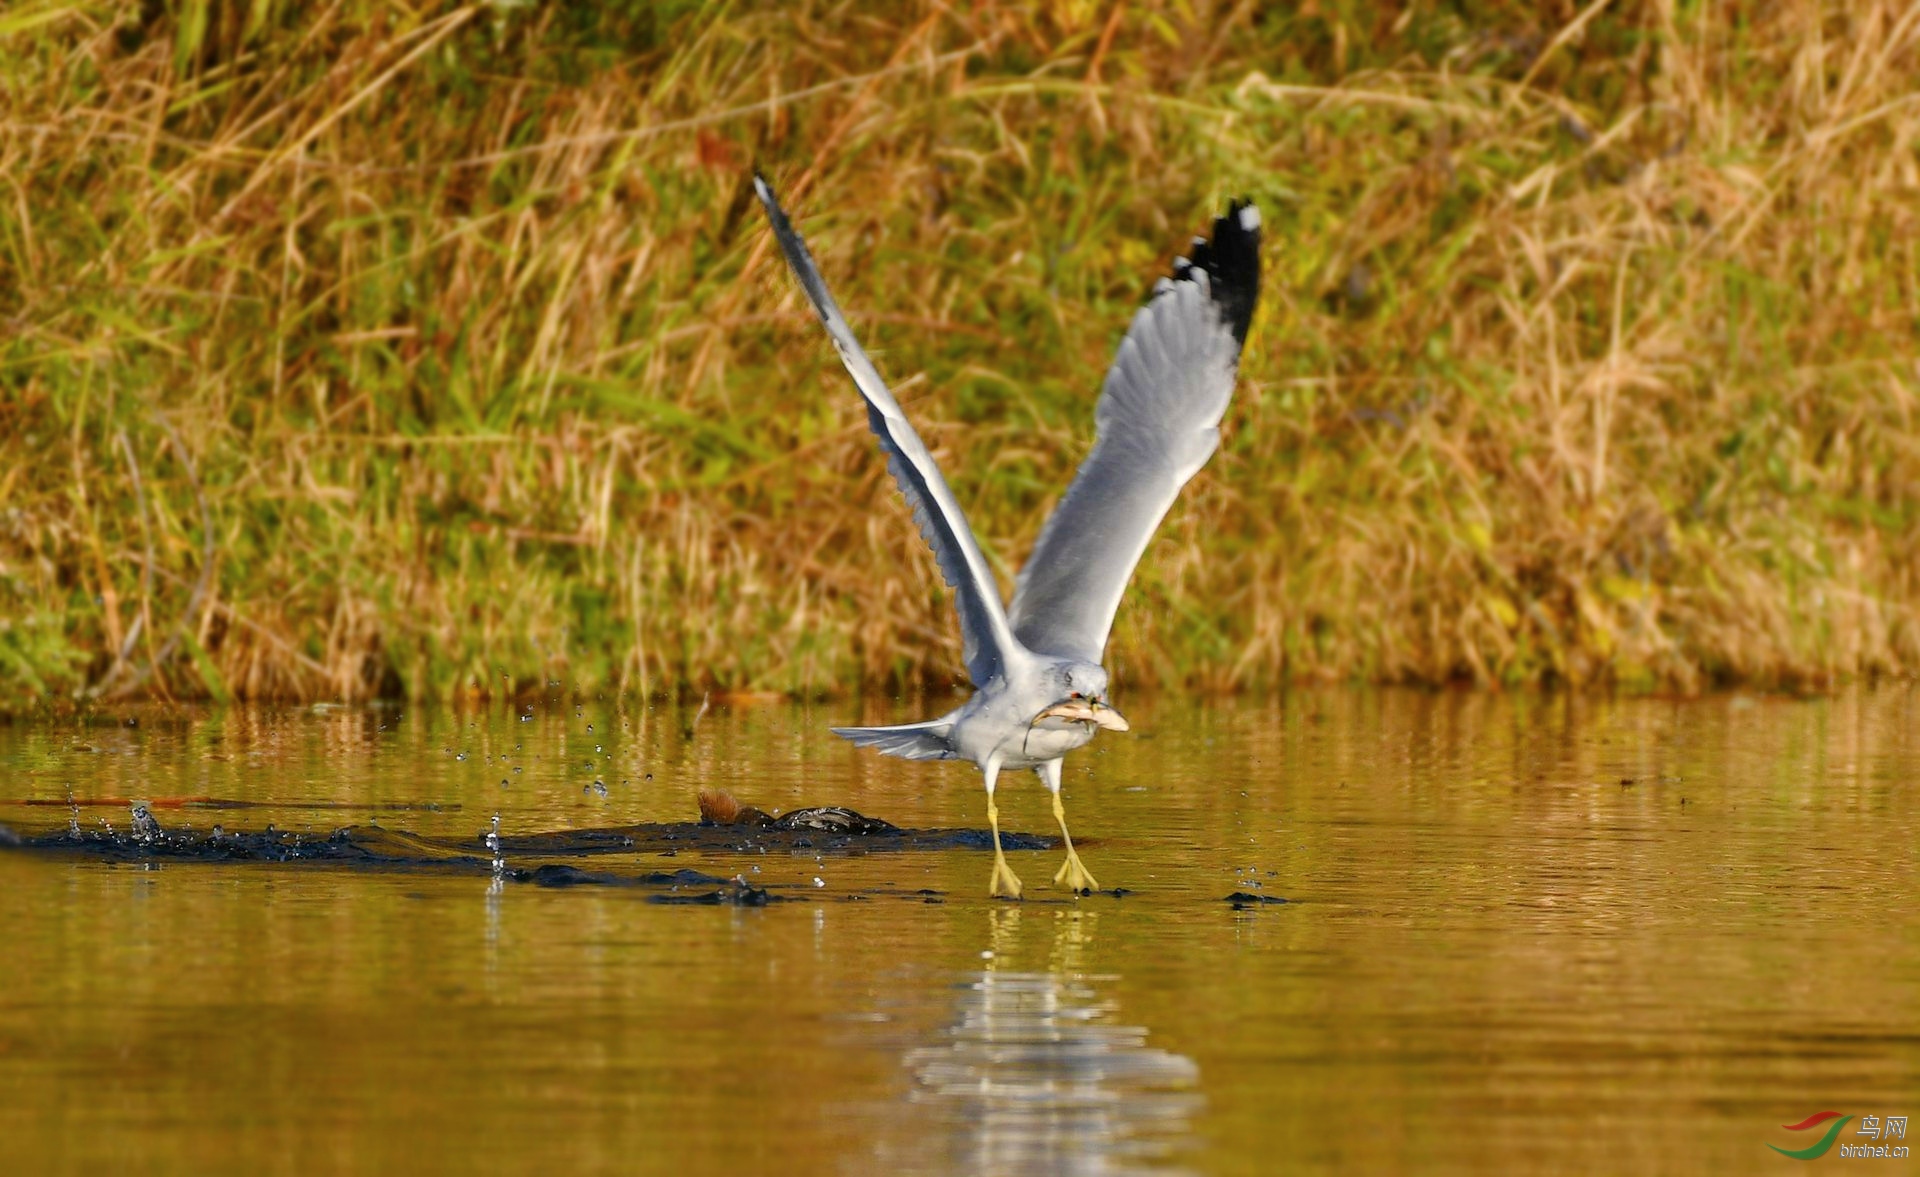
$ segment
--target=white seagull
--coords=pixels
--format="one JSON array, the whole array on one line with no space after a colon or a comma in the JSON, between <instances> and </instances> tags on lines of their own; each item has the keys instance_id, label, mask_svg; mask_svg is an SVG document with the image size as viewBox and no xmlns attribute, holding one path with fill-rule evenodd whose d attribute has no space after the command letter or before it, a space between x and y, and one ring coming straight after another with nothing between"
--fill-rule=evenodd
<instances>
[{"instance_id":1,"label":"white seagull","mask_svg":"<svg viewBox=\"0 0 1920 1177\"><path fill-rule=\"evenodd\" d=\"M905 759L965 759L982 772L995 851L990 895L1018 899L1022 887L1002 853L994 791L1004 769L1033 769L1051 793L1067 856L1054 881L1082 894L1099 889L1072 846L1060 797L1062 759L1104 728L1125 732L1129 724L1107 702L1108 674L1100 664L1115 612L1138 559L1181 488L1214 453L1259 289L1260 217L1252 203L1236 202L1214 222L1211 240L1195 238L1191 258L1180 258L1136 315L1108 371L1096 409L1096 443L1022 568L1010 608L1003 608L995 578L936 463L850 329L804 244L763 177L754 181L777 240L863 398L889 468L955 596L967 669L976 691L962 706L936 719L909 725L831 729L839 736Z\"/></svg>"}]
</instances>

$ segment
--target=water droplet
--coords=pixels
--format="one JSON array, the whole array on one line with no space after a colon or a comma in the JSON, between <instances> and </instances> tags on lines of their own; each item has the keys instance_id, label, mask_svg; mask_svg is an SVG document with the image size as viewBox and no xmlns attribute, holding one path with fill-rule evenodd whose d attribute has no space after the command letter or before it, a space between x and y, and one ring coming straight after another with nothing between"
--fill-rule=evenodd
<instances>
[{"instance_id":1,"label":"water droplet","mask_svg":"<svg viewBox=\"0 0 1920 1177\"><path fill-rule=\"evenodd\" d=\"M813 879L813 883L816 888L824 888L826 884L822 878L815 876Z\"/></svg>"}]
</instances>

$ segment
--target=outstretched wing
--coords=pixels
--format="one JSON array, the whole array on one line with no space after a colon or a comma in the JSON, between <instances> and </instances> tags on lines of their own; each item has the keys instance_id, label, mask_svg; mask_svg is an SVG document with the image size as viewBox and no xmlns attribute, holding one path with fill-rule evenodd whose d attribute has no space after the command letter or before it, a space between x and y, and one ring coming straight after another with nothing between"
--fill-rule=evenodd
<instances>
[{"instance_id":1,"label":"outstretched wing","mask_svg":"<svg viewBox=\"0 0 1920 1177\"><path fill-rule=\"evenodd\" d=\"M1183 485L1206 464L1219 443L1218 427L1230 399L1242 346L1258 296L1260 224L1257 208L1238 201L1214 223L1211 242L1196 238L1192 260L1177 259L1172 277L1159 281L1149 302L1138 311L1108 373L1096 409L1096 442L1022 568L1009 614L1015 638L1035 652L1100 662L1116 610L1138 559Z\"/></svg>"},{"instance_id":2,"label":"outstretched wing","mask_svg":"<svg viewBox=\"0 0 1920 1177\"><path fill-rule=\"evenodd\" d=\"M1015 646L997 586L961 509L933 459L851 331L819 273L802 238L796 232L764 179L756 175L755 187L788 262L819 315L841 359L868 406L869 423L889 461L890 470L955 597L968 673L977 688L1001 675Z\"/></svg>"}]
</instances>

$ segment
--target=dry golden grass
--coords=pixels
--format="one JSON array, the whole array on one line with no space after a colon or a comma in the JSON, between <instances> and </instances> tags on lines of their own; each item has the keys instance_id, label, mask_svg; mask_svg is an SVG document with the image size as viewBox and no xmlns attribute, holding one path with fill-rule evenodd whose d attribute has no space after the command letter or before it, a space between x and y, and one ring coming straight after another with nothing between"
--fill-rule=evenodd
<instances>
[{"instance_id":1,"label":"dry golden grass","mask_svg":"<svg viewBox=\"0 0 1920 1177\"><path fill-rule=\"evenodd\" d=\"M1232 194L1254 196L1268 223L1267 285L1222 454L1191 487L1136 576L1109 660L1122 682L1239 690L1299 679L1594 683L1689 691L1732 679L1803 687L1920 667L1920 256L1920 8L1871 2L1211 6L1129 5L537 7L245 6L64 4L26 0L0 17L0 697L432 697L566 682L577 689L826 691L951 682L960 662L948 604L834 360L769 249L745 180L762 160L1008 578L1087 446L1098 378L1135 304L1178 245Z\"/></svg>"}]
</instances>

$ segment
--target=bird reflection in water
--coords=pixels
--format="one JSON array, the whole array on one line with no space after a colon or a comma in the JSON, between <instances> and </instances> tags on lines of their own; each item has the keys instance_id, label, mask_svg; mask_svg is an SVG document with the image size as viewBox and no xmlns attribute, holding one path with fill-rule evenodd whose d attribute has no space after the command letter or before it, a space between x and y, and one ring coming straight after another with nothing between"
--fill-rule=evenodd
<instances>
[{"instance_id":1,"label":"bird reflection in water","mask_svg":"<svg viewBox=\"0 0 1920 1177\"><path fill-rule=\"evenodd\" d=\"M1022 909L990 911L992 952L986 969L961 984L958 1016L939 1045L911 1049L905 1060L915 1079L912 1101L940 1106L951 1126L951 1156L913 1158L943 1169L999 1173L1097 1174L1168 1170L1191 1145L1190 1121L1202 1103L1197 1065L1187 1057L1146 1045L1146 1029L1116 1023L1117 1003L1099 993L1098 985L1116 978L1087 975L1080 966L1097 926L1098 912L1080 910L1054 911L1054 942L1047 972L1015 970Z\"/></svg>"}]
</instances>

